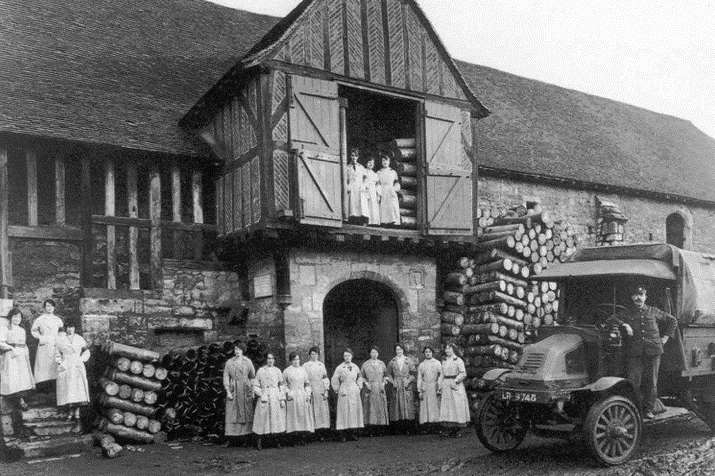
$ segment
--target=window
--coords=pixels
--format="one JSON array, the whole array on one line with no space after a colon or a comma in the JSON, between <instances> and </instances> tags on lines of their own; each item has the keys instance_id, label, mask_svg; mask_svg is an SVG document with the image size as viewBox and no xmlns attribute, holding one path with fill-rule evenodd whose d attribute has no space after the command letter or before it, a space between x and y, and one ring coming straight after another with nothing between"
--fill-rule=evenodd
<instances>
[{"instance_id":1,"label":"window","mask_svg":"<svg viewBox=\"0 0 715 476\"><path fill-rule=\"evenodd\" d=\"M682 215L678 213L673 213L668 216L666 220L666 242L679 248L683 248L685 243L685 221Z\"/></svg>"}]
</instances>

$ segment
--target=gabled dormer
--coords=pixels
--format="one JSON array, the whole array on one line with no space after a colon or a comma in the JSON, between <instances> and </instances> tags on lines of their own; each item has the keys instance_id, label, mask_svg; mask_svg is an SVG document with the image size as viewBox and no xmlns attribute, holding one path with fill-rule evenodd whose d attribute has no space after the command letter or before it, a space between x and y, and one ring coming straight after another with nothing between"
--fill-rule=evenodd
<instances>
[{"instance_id":1,"label":"gabled dormer","mask_svg":"<svg viewBox=\"0 0 715 476\"><path fill-rule=\"evenodd\" d=\"M472 94L417 2L405 0L305 0L274 27L189 112L181 123L201 136L224 164L223 174L217 181L217 212L219 233L229 235L267 228L294 229L319 226L329 230L363 233L369 224L371 233L413 233L420 236L456 236L468 239L472 234L475 164L473 125L489 113ZM399 218L391 224L357 219L349 202L356 196L348 163L351 149L359 148L362 167L373 157L379 174L383 156L390 157L388 168L395 170Z\"/></svg>"}]
</instances>

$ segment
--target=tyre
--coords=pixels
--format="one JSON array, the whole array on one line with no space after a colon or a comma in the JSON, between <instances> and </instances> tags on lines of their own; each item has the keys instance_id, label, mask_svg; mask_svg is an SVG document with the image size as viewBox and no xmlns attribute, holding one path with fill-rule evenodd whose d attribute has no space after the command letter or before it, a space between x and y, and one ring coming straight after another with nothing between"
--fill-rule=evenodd
<instances>
[{"instance_id":1,"label":"tyre","mask_svg":"<svg viewBox=\"0 0 715 476\"><path fill-rule=\"evenodd\" d=\"M586 417L583 429L590 452L599 463L606 466L617 465L627 461L638 449L642 433L642 422L639 410L631 400L622 396L617 395L607 397L597 402L590 408Z\"/></svg>"},{"instance_id":2,"label":"tyre","mask_svg":"<svg viewBox=\"0 0 715 476\"><path fill-rule=\"evenodd\" d=\"M518 411L516 405L509 405L492 394L485 399L479 409L476 418L475 430L480 441L487 449L496 453L509 451L519 446L526 436L528 426L518 418Z\"/></svg>"},{"instance_id":3,"label":"tyre","mask_svg":"<svg viewBox=\"0 0 715 476\"><path fill-rule=\"evenodd\" d=\"M708 426L710 430L711 434L715 434L715 403L708 402L700 404L698 410L700 410L695 412Z\"/></svg>"}]
</instances>

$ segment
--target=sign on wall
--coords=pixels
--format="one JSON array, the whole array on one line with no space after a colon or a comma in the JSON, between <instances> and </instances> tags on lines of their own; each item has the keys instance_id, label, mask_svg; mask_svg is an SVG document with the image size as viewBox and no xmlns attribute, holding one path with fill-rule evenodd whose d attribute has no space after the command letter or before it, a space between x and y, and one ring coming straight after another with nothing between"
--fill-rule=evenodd
<instances>
[{"instance_id":1,"label":"sign on wall","mask_svg":"<svg viewBox=\"0 0 715 476\"><path fill-rule=\"evenodd\" d=\"M256 298L270 297L274 295L273 284L273 278L271 274L265 274L257 276L253 279L253 297Z\"/></svg>"}]
</instances>

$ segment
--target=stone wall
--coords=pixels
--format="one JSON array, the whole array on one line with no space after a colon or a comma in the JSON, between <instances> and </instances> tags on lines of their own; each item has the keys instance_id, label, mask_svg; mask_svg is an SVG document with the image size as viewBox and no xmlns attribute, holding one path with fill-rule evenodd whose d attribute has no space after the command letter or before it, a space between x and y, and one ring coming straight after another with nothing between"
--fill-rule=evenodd
<instances>
[{"instance_id":1,"label":"stone wall","mask_svg":"<svg viewBox=\"0 0 715 476\"><path fill-rule=\"evenodd\" d=\"M426 345L438 345L440 335L440 319L436 309L436 280L437 266L434 258L397 254L383 254L364 251L322 251L304 248L291 250L289 254L290 287L292 302L286 309L284 314L286 352L298 351L305 355L310 347L317 344L322 348L324 340L323 329L323 303L328 293L338 284L353 279L370 279L386 285L393 293L398 306L399 320L398 326L399 338L408 353L415 355Z\"/></svg>"},{"instance_id":2,"label":"stone wall","mask_svg":"<svg viewBox=\"0 0 715 476\"><path fill-rule=\"evenodd\" d=\"M79 294L80 252L78 247L68 243L13 239L10 243L10 248L12 255L12 277L13 281L12 296L16 305L21 309L28 323L42 312L42 304L45 299L53 299L57 305L56 314L65 317L76 317Z\"/></svg>"},{"instance_id":3,"label":"stone wall","mask_svg":"<svg viewBox=\"0 0 715 476\"><path fill-rule=\"evenodd\" d=\"M225 327L227 317L238 304L239 286L238 274L214 262L164 260L163 273L163 289L159 291L138 291L95 289L85 289L79 303L79 308L82 319L82 331L89 341L96 344L108 339L128 344L164 351L177 347L199 344L219 339L219 328Z\"/></svg>"},{"instance_id":4,"label":"stone wall","mask_svg":"<svg viewBox=\"0 0 715 476\"><path fill-rule=\"evenodd\" d=\"M703 252L712 252L715 248L715 208L706 208L633 196L608 194L572 188L538 184L510 179L481 176L478 184L479 206L510 206L530 201L539 201L544 210L548 210L554 218L565 220L574 225L579 234L580 242L588 246L595 246L597 211L596 195L616 204L628 219L625 228L624 243L629 243L653 241L666 242L666 218L673 213L680 213L691 226L692 236L689 248ZM589 234L589 225L594 232Z\"/></svg>"}]
</instances>

